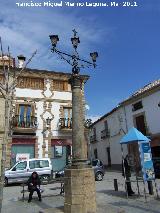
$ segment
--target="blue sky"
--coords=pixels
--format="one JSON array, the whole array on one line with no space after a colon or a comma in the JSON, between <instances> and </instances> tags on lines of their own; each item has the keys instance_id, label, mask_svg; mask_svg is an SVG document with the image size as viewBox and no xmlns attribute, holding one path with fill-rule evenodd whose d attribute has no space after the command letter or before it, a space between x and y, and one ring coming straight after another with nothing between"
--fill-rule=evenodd
<instances>
[{"instance_id":1,"label":"blue sky","mask_svg":"<svg viewBox=\"0 0 160 213\"><path fill-rule=\"evenodd\" d=\"M36 48L38 53L30 65L30 67L59 71L70 72L71 68L66 64L50 52L50 42L48 36L50 34L58 34L60 39L58 47L69 52L72 51L70 40L74 28L78 31L81 42L79 48L79 52L85 59L89 59L89 53L95 50L99 52L98 65L96 69L86 69L81 72L91 76L85 88L87 102L90 107L88 115L96 118L104 114L113 108L121 101L132 94L133 92L154 80L159 79L160 65L160 0L138 0L139 7L124 8L120 7L96 8L69 8L65 7L59 8L17 8L15 2L31 2L26 0L0 0L0 32L5 48L9 45L13 56L20 54L24 54L28 58ZM94 1L90 0L90 2L106 2L106 0L100 1ZM44 2L41 0L35 2Z\"/></svg>"}]
</instances>

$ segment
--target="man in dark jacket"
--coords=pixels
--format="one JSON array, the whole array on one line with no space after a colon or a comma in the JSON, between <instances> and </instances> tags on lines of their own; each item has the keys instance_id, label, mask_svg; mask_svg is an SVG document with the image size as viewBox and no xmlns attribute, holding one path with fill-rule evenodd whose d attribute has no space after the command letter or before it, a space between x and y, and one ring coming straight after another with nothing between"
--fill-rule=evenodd
<instances>
[{"instance_id":1,"label":"man in dark jacket","mask_svg":"<svg viewBox=\"0 0 160 213\"><path fill-rule=\"evenodd\" d=\"M27 183L28 183L28 189L30 193L29 196L28 202L31 202L33 193L35 192L33 191L36 191L38 195L39 201L41 201L41 197L40 188L41 182L39 177L37 173L38 172L33 172Z\"/></svg>"},{"instance_id":2,"label":"man in dark jacket","mask_svg":"<svg viewBox=\"0 0 160 213\"><path fill-rule=\"evenodd\" d=\"M122 164L122 175L125 177L127 189L128 196L133 196L131 195L135 194L132 189L130 180L131 174L131 167L129 161L129 155L126 155L126 156L123 161Z\"/></svg>"}]
</instances>

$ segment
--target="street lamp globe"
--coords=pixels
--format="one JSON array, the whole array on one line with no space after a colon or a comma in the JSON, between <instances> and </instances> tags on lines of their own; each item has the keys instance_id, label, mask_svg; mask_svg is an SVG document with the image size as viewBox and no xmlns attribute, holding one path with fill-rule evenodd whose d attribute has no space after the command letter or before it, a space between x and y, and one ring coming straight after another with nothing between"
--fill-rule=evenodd
<instances>
[{"instance_id":1,"label":"street lamp globe","mask_svg":"<svg viewBox=\"0 0 160 213\"><path fill-rule=\"evenodd\" d=\"M80 43L79 37L75 37L71 38L71 40L72 44L75 49L77 48L79 43Z\"/></svg>"},{"instance_id":2,"label":"street lamp globe","mask_svg":"<svg viewBox=\"0 0 160 213\"><path fill-rule=\"evenodd\" d=\"M49 36L53 47L55 48L57 44L57 43L59 40L59 39L58 35L51 35Z\"/></svg>"},{"instance_id":3,"label":"street lamp globe","mask_svg":"<svg viewBox=\"0 0 160 213\"><path fill-rule=\"evenodd\" d=\"M94 53L90 53L90 55L92 59L93 62L95 63L98 56L98 53L96 52L92 52Z\"/></svg>"}]
</instances>

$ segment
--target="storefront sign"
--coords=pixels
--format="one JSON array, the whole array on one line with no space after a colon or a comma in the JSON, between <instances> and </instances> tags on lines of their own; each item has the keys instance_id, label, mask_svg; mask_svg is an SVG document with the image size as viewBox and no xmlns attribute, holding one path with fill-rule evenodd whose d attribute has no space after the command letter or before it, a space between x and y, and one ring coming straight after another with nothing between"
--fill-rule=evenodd
<instances>
[{"instance_id":1,"label":"storefront sign","mask_svg":"<svg viewBox=\"0 0 160 213\"><path fill-rule=\"evenodd\" d=\"M153 166L152 157L150 143L146 142L139 142L139 148L140 154L141 164L143 175L143 177L144 181L153 180L155 179L154 167Z\"/></svg>"},{"instance_id":2,"label":"storefront sign","mask_svg":"<svg viewBox=\"0 0 160 213\"><path fill-rule=\"evenodd\" d=\"M28 153L20 153L16 154L16 162L24 160L28 160L30 156L30 154Z\"/></svg>"}]
</instances>

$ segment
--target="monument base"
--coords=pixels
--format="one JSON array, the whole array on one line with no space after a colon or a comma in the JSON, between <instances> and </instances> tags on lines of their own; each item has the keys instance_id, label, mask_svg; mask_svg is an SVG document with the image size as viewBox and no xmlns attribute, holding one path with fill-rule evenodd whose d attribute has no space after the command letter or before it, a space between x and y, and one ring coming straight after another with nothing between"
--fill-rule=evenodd
<instances>
[{"instance_id":1,"label":"monument base","mask_svg":"<svg viewBox=\"0 0 160 213\"><path fill-rule=\"evenodd\" d=\"M96 202L95 183L95 179L94 172L92 168L70 168L65 170L65 193L64 212L67 213L96 213L97 211L96 206Z\"/></svg>"}]
</instances>

